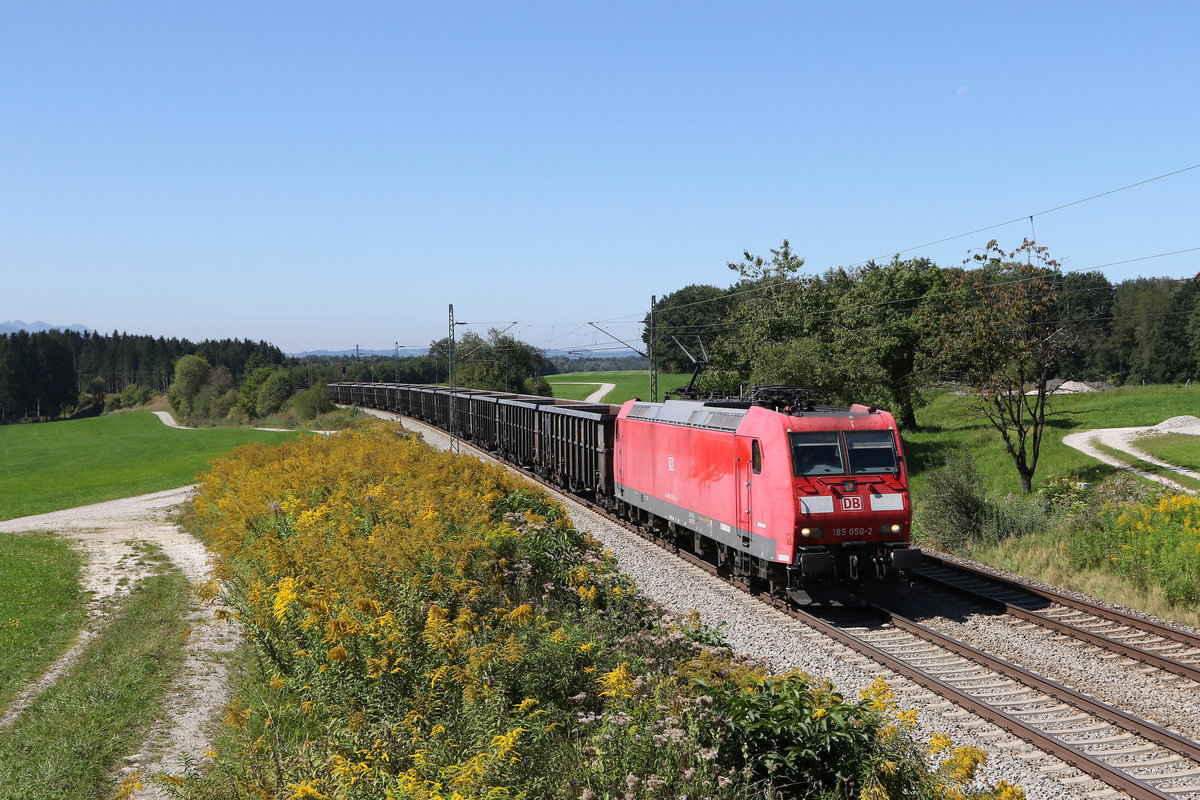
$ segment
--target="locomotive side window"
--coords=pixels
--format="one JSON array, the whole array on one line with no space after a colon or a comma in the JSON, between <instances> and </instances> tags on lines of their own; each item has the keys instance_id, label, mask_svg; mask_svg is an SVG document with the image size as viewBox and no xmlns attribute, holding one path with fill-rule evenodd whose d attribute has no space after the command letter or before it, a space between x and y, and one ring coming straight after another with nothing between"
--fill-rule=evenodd
<instances>
[{"instance_id":1,"label":"locomotive side window","mask_svg":"<svg viewBox=\"0 0 1200 800\"><path fill-rule=\"evenodd\" d=\"M838 433L834 430L825 432L789 432L795 476L841 474L845 473Z\"/></svg>"},{"instance_id":2,"label":"locomotive side window","mask_svg":"<svg viewBox=\"0 0 1200 800\"><path fill-rule=\"evenodd\" d=\"M897 474L898 466L894 437L890 429L877 431L849 431L845 432L850 470L850 474Z\"/></svg>"},{"instance_id":3,"label":"locomotive side window","mask_svg":"<svg viewBox=\"0 0 1200 800\"><path fill-rule=\"evenodd\" d=\"M762 455L759 441L756 439L752 441L752 470L754 474L761 474L762 468Z\"/></svg>"}]
</instances>

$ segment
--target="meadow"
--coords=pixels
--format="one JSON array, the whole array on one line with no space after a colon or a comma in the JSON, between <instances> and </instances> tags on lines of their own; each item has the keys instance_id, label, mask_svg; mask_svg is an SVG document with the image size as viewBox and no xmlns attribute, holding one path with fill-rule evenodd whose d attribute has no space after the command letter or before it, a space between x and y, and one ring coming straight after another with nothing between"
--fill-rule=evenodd
<instances>
[{"instance_id":1,"label":"meadow","mask_svg":"<svg viewBox=\"0 0 1200 800\"><path fill-rule=\"evenodd\" d=\"M586 398L603 383L612 383L616 386L600 402L617 405L635 397L648 400L650 396L650 374L648 370L624 370L626 371L564 373L546 376L555 397L581 400ZM690 374L659 373L658 378L659 400L664 393L685 386L690 378Z\"/></svg>"},{"instance_id":2,"label":"meadow","mask_svg":"<svg viewBox=\"0 0 1200 800\"><path fill-rule=\"evenodd\" d=\"M1121 463L1155 476L1166 478L1187 489L1200 490L1200 481L1163 466L1141 459L1127 451L1111 447L1096 440L1090 443L1099 451ZM1158 457L1168 463L1177 463L1171 461L1164 456Z\"/></svg>"},{"instance_id":3,"label":"meadow","mask_svg":"<svg viewBox=\"0 0 1200 800\"><path fill-rule=\"evenodd\" d=\"M1146 453L1168 463L1200 472L1200 436L1167 432L1167 433L1144 435L1135 440L1134 446ZM1195 412L1200 412L1198 407Z\"/></svg>"},{"instance_id":4,"label":"meadow","mask_svg":"<svg viewBox=\"0 0 1200 800\"><path fill-rule=\"evenodd\" d=\"M0 462L0 520L25 516L188 485L216 457L241 444L252 442L281 442L301 434L235 429L184 430L169 428L151 413L132 413L61 422L0 426L0 451L5 455Z\"/></svg>"},{"instance_id":5,"label":"meadow","mask_svg":"<svg viewBox=\"0 0 1200 800\"><path fill-rule=\"evenodd\" d=\"M1154 425L1175 416L1194 413L1200 408L1200 387L1151 386L1125 388L1102 392L1058 396L1051 399L1051 410L1057 414L1048 421L1034 482L1035 489L1054 475L1073 475L1084 481L1096 482L1119 471L1061 443L1063 436L1073 432L1102 428ZM924 482L923 473L940 464L948 451L964 447L974 458L978 472L988 491L1000 495L1020 492L1019 477L998 433L968 409L965 398L945 392L930 394L927 405L917 411L919 430L903 434L915 495L919 498Z\"/></svg>"},{"instance_id":6,"label":"meadow","mask_svg":"<svg viewBox=\"0 0 1200 800\"><path fill-rule=\"evenodd\" d=\"M159 714L168 685L183 659L182 644L188 633L184 618L192 594L188 582L176 568L141 580L98 637L92 640L72 668L29 706L13 726L0 737L0 783L8 800L85 800L112 796L115 768L122 758L136 749Z\"/></svg>"},{"instance_id":7,"label":"meadow","mask_svg":"<svg viewBox=\"0 0 1200 800\"><path fill-rule=\"evenodd\" d=\"M113 771L138 747L161 712L167 687L181 663L188 630L184 617L193 596L188 582L154 544L143 544L138 562L157 566L158 573L139 581L125 600L106 609L108 621L58 680L26 708L0 738L0 784L5 798L39 800L50 797L78 800L112 796L116 782ZM216 457L244 442L282 442L297 434L238 430L182 430L169 428L150 413L129 413L82 420L0 427L0 520L187 485ZM11 706L17 693L67 650L84 624L84 595L80 586L81 555L65 540L48 534L0 534L0 713ZM137 784L136 774L125 789Z\"/></svg>"}]
</instances>

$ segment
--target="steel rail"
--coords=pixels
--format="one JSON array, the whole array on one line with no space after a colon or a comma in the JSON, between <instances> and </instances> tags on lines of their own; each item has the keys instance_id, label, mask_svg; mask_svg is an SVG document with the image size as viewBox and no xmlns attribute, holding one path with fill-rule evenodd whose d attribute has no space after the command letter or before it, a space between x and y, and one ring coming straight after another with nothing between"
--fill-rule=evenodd
<instances>
[{"instance_id":1,"label":"steel rail","mask_svg":"<svg viewBox=\"0 0 1200 800\"><path fill-rule=\"evenodd\" d=\"M1019 590L1068 607L1122 624L1192 647L1200 649L1200 636L1183 630L1136 615L1094 604L1055 590L1031 585L1022 581L997 575L984 570L944 559L925 552L924 557L929 562L968 574L1015 590Z\"/></svg>"},{"instance_id":2,"label":"steel rail","mask_svg":"<svg viewBox=\"0 0 1200 800\"><path fill-rule=\"evenodd\" d=\"M1039 676L1017 665L992 655L879 606L869 606L884 620L919 637L1044 693L1069 704L1118 727L1142 737L1191 760L1200 762L1200 744L1169 730L1148 722L1059 683Z\"/></svg>"},{"instance_id":3,"label":"steel rail","mask_svg":"<svg viewBox=\"0 0 1200 800\"><path fill-rule=\"evenodd\" d=\"M612 515L591 503L583 504L634 531L640 536L708 573L719 577L779 611L806 624L834 640L908 678L918 684L1110 786L1125 792L1136 800L1176 800L1176 797L977 698L972 695L811 613L803 611L784 601L766 596L740 581L724 576L718 567L699 557ZM1182 756L1200 760L1200 745L1176 734L1087 697L1069 688L1043 678L876 606L867 606L879 616L884 616L898 628L1059 700L1071 704L1104 720Z\"/></svg>"},{"instance_id":4,"label":"steel rail","mask_svg":"<svg viewBox=\"0 0 1200 800\"><path fill-rule=\"evenodd\" d=\"M1163 654L1115 639L1102 633L1097 633L1064 620L1042 614L996 596L923 572L919 568L912 573L915 578L960 595L1008 614L1127 657L1200 683L1200 665L1183 662ZM1190 642L1164 636L1142 625L1143 620L1128 615L1129 621L1100 617L1109 621L1186 646ZM984 571L961 569L973 577L987 578L1010 591L1031 591L1021 583L993 577ZM1077 600L1070 608L1098 616L1094 607ZM959 570L958 565L942 561L939 566ZM1200 649L1200 640L1194 645Z\"/></svg>"},{"instance_id":5,"label":"steel rail","mask_svg":"<svg viewBox=\"0 0 1200 800\"><path fill-rule=\"evenodd\" d=\"M916 667L814 615L791 608L788 613L851 649L880 663L981 718L1110 786L1125 792L1136 800L1175 800L1173 796L1117 768L1110 766L1096 757L1046 733L1015 717ZM924 633L910 632L924 639ZM955 643L963 648L974 649L960 643Z\"/></svg>"}]
</instances>

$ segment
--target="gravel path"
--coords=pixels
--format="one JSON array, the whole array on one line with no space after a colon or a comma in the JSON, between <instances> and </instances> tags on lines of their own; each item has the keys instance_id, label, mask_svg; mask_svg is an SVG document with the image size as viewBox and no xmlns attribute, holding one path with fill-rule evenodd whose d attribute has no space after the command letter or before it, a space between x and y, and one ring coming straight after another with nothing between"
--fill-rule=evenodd
<instances>
[{"instance_id":1,"label":"gravel path","mask_svg":"<svg viewBox=\"0 0 1200 800\"><path fill-rule=\"evenodd\" d=\"M196 430L196 428L182 425L178 423L170 412L160 411L155 411L151 412L160 419L166 426L182 430ZM256 427L252 430L275 432L294 432L296 429L286 428L262 427ZM313 430L307 432L324 435L328 435L335 432L326 430Z\"/></svg>"},{"instance_id":2,"label":"gravel path","mask_svg":"<svg viewBox=\"0 0 1200 800\"><path fill-rule=\"evenodd\" d=\"M0 522L0 532L17 533L53 531L68 539L84 554L83 589L90 594L83 631L67 653L52 665L48 673L25 689L0 723L0 730L20 717L21 712L73 664L86 646L103 628L112 609L141 578L151 573L153 565L139 563L147 543L158 545L194 586L209 580L208 553L200 541L180 529L172 520L180 505L190 494L192 486ZM187 621L192 629L185 647L185 663L168 692L165 711L137 751L128 755L122 773L149 776L159 772L178 772L184 755L197 759L208 746L207 727L215 712L227 702L226 660L239 641L235 623L215 620L215 607L193 602ZM165 800L167 795L148 785L130 796L136 800Z\"/></svg>"},{"instance_id":3,"label":"gravel path","mask_svg":"<svg viewBox=\"0 0 1200 800\"><path fill-rule=\"evenodd\" d=\"M698 611L706 625L722 626L727 641L736 652L762 660L775 672L800 670L817 679L828 679L852 700L878 676L883 675L897 693L902 706L919 709L916 735L927 739L934 732L948 733L956 743L974 745L991 752L987 765L980 770L980 778L991 783L1003 779L1026 787L1030 800L1055 800L1121 796L1071 767L931 693L793 619L766 606L708 574L666 554L657 547L567 497L559 495L577 528L587 531L613 553L622 571L634 579L646 595L676 613ZM384 412L362 409L365 413L399 423L421 434L428 443L444 449L452 446L449 437L434 428ZM453 448L495 460L471 446L457 441Z\"/></svg>"},{"instance_id":4,"label":"gravel path","mask_svg":"<svg viewBox=\"0 0 1200 800\"><path fill-rule=\"evenodd\" d=\"M195 428L184 426L178 423L170 412L160 411L151 412L160 419L166 426L173 428L187 430L194 430Z\"/></svg>"},{"instance_id":5,"label":"gravel path","mask_svg":"<svg viewBox=\"0 0 1200 800\"><path fill-rule=\"evenodd\" d=\"M1096 447L1095 443L1128 453L1141 460L1200 481L1200 473L1164 462L1139 449L1136 445L1138 439L1148 434L1169 432L1200 436L1200 419L1188 416L1173 418L1153 426L1142 426L1099 429L1068 434L1063 438L1063 443L1107 464L1125 469L1146 479L1162 483L1177 491L1192 494L1196 491L1166 477L1148 472L1112 456Z\"/></svg>"}]
</instances>

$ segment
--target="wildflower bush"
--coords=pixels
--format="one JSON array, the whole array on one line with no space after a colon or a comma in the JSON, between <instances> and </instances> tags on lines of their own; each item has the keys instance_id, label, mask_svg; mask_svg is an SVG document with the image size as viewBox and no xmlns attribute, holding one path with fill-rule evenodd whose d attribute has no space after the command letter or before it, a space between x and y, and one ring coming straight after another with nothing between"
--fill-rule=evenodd
<instances>
[{"instance_id":1,"label":"wildflower bush","mask_svg":"<svg viewBox=\"0 0 1200 800\"><path fill-rule=\"evenodd\" d=\"M1200 498L1188 495L1164 495L1129 504L1106 503L1075 521L1074 535L1070 537L1068 551L1073 559L1082 566L1098 567L1121 575L1143 589L1153 586L1161 587L1168 601L1180 607L1200 603Z\"/></svg>"},{"instance_id":2,"label":"wildflower bush","mask_svg":"<svg viewBox=\"0 0 1200 800\"><path fill-rule=\"evenodd\" d=\"M216 463L197 491L188 520L215 551L217 577L207 594L222 597L245 628L264 676L227 707L222 748L165 783L177 797L463 800L481 798L1021 797L1012 786L969 791L982 755L945 745L933 756L911 738L915 712L897 712L883 688L855 703L800 676L772 676L719 645L720 633L663 613L640 596L593 541L570 526L562 508L503 469L435 450L393 426L374 424L332 437L310 437L273 448L249 446Z\"/></svg>"}]
</instances>

